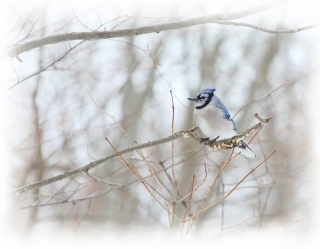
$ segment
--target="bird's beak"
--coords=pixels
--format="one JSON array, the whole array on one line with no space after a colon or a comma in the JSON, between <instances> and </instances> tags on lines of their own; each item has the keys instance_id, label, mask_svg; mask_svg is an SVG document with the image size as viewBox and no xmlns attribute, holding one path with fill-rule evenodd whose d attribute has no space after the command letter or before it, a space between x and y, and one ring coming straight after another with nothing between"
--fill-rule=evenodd
<instances>
[{"instance_id":1,"label":"bird's beak","mask_svg":"<svg viewBox=\"0 0 320 249\"><path fill-rule=\"evenodd\" d=\"M198 100L195 96L194 98L187 98L188 100L198 102Z\"/></svg>"}]
</instances>

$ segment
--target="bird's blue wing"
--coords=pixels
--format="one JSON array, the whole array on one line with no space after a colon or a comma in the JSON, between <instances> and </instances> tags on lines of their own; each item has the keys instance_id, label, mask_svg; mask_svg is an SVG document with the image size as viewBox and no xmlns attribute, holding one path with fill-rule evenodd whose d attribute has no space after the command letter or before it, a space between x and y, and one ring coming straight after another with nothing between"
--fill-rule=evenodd
<instances>
[{"instance_id":1,"label":"bird's blue wing","mask_svg":"<svg viewBox=\"0 0 320 249\"><path fill-rule=\"evenodd\" d=\"M235 123L231 117L227 109L221 102L220 100L220 103L215 104L215 106L221 110L223 114L223 116L224 118L232 123L233 129L235 131L238 133L236 124Z\"/></svg>"}]
</instances>

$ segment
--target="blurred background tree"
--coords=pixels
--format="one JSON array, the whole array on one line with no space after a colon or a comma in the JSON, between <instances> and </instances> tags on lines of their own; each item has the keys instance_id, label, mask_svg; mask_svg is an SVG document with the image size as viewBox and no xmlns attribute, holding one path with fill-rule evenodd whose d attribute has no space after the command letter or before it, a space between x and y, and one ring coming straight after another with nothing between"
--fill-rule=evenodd
<instances>
[{"instance_id":1,"label":"blurred background tree","mask_svg":"<svg viewBox=\"0 0 320 249\"><path fill-rule=\"evenodd\" d=\"M248 172L276 150L275 155L249 177L224 201L203 213L196 220L188 236L211 242L226 236L264 232L269 234L275 231L282 236L299 235L309 229L313 204L312 199L314 186L311 180L314 155L310 152L310 133L305 104L309 82L314 69L314 30L291 34L272 35L248 28L206 24L187 28L138 36L92 41L71 41L40 47L19 55L23 63L15 59L7 59L11 66L6 88L17 85L5 93L9 110L6 131L10 148L10 179L12 188L18 187L51 177L81 166L114 152L105 137L118 149L171 135L172 108L170 89L173 95L175 114L174 130L178 131L194 126L193 105L185 98L196 95L203 88L216 88L216 94L225 102L241 133L256 123L253 114L258 113L263 117L273 116L274 120L255 137L249 145L258 157L251 160L241 156L231 161L218 180L209 202L213 202L228 193ZM103 180L123 184L122 188L105 185L85 175L72 177L12 198L7 219L14 233L36 238L63 239L71 234L100 241L119 233L144 239L142 232L152 239L162 232L170 231L169 215L150 195L120 159L116 158L97 167L91 173ZM40 4L27 1L8 4L7 36L8 47L51 35L73 32L130 28L181 20L185 18L239 10L234 6L212 8L216 3L201 2L196 5L135 5L123 2L116 4L112 2L81 5L76 2L59 2L47 1ZM145 161L137 151L123 156L144 178L150 175L145 162L155 171L168 199L173 200L177 190L179 199L189 193L193 175L198 183L205 178L205 164L208 172L203 185L195 194L189 213L194 214L198 209L208 188L215 178L222 163L229 159L231 151L217 151L208 149L189 139L181 139L174 142L174 162L178 186L176 190L172 181L172 144L168 143L143 150ZM246 22L279 30L299 27L305 25L290 10L294 4L289 4L246 18ZM186 202L179 202L176 208L177 216L185 212ZM150 176L147 181L153 186L158 183ZM287 226L292 222L298 220L298 224Z\"/></svg>"}]
</instances>

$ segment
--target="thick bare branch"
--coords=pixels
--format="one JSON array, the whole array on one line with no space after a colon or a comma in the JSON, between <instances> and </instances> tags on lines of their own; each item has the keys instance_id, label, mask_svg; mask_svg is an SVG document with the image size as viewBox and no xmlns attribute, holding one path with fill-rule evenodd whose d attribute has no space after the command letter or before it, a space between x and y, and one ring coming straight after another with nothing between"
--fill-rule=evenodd
<instances>
[{"instance_id":1,"label":"thick bare branch","mask_svg":"<svg viewBox=\"0 0 320 249\"><path fill-rule=\"evenodd\" d=\"M3 52L2 53L7 57L16 57L20 54L27 51L50 44L54 44L66 41L77 40L89 40L108 39L118 37L127 37L158 32L172 30L210 23L214 23L228 25L242 26L256 29L265 32L274 34L293 33L316 27L318 25L312 25L298 29L282 30L272 30L245 23L230 22L230 20L234 20L252 15L274 7L284 2L288 2L288 0L283 0L281 1L273 1L248 9L230 13L221 13L210 15L179 21L155 25L139 27L138 28L117 30L105 31L81 32L76 32L64 34L54 35L10 47Z\"/></svg>"},{"instance_id":2,"label":"thick bare branch","mask_svg":"<svg viewBox=\"0 0 320 249\"><path fill-rule=\"evenodd\" d=\"M193 132L199 127L195 126L192 128L174 133L173 135L157 140L151 141L137 145L136 145L120 150L116 153L107 156L90 163L82 167L67 171L63 174L31 184L16 189L7 194L8 197L13 197L33 189L39 188L46 185L50 184L54 182L60 181L66 178L77 175L81 173L85 173L99 165L103 163L120 155L130 152L166 143L183 137L186 138L190 137L198 141L202 141L200 137ZM261 122L241 134L228 139L213 141L212 140L204 141L203 143L208 146L215 149L231 149L237 147L240 140L259 130L273 118L264 119L260 118L258 114L253 115Z\"/></svg>"},{"instance_id":3,"label":"thick bare branch","mask_svg":"<svg viewBox=\"0 0 320 249\"><path fill-rule=\"evenodd\" d=\"M28 191L34 189L50 184L54 182L60 181L66 178L77 175L84 172L84 173L109 160L114 158L118 156L117 152L110 155L97 160L86 165L82 167L67 171L63 174L47 179L28 185L18 188L9 193L8 192L8 196L15 196ZM157 145L169 142L180 138L185 137L192 133L197 128L196 126L190 129L178 132L170 136L157 140L151 141L141 144L132 146L118 151L121 155L129 152L139 150Z\"/></svg>"}]
</instances>

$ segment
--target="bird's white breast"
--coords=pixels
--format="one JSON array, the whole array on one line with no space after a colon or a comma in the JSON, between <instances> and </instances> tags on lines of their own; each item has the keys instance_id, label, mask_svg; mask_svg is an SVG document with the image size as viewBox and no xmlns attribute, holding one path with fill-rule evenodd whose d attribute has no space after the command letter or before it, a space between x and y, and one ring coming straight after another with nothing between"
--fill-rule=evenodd
<instances>
[{"instance_id":1,"label":"bird's white breast","mask_svg":"<svg viewBox=\"0 0 320 249\"><path fill-rule=\"evenodd\" d=\"M224 118L222 110L221 111L218 107L217 109L213 104L208 104L208 105L201 109L194 109L194 118L197 124L201 130L206 136L211 138L212 139L218 136L219 136L220 139L227 138L237 135L237 132L233 130L233 126L231 121L229 121Z\"/></svg>"}]
</instances>

